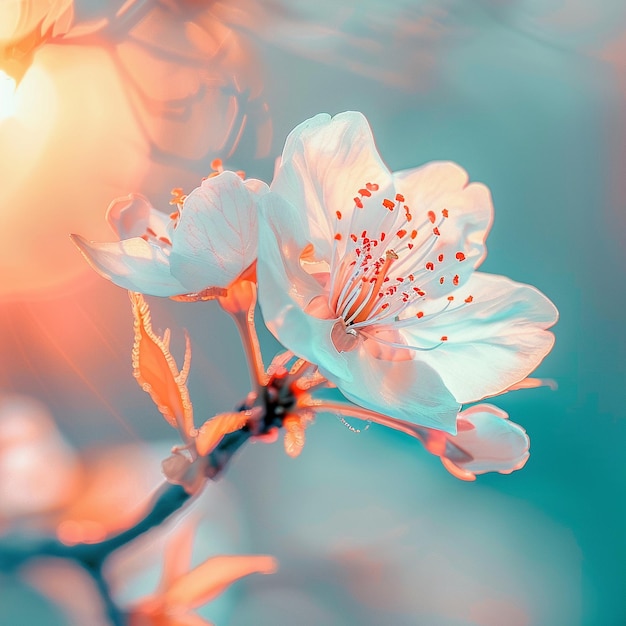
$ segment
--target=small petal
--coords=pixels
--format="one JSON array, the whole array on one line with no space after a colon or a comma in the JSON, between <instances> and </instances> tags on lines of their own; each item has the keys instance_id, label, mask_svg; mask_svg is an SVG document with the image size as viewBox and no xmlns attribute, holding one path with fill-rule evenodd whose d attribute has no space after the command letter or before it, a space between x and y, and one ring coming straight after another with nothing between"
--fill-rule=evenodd
<instances>
[{"instance_id":1,"label":"small petal","mask_svg":"<svg viewBox=\"0 0 626 626\"><path fill-rule=\"evenodd\" d=\"M178 224L172 235L172 251L170 257L172 275L179 279L189 292L197 292L208 287L226 287L255 261L257 254L257 206L260 196L267 191L267 186L257 181L244 183L234 172L226 171L214 177L205 179L185 200Z\"/></svg>"},{"instance_id":2,"label":"small petal","mask_svg":"<svg viewBox=\"0 0 626 626\"><path fill-rule=\"evenodd\" d=\"M523 467L529 457L529 439L524 429L509 420L507 414L494 406L486 404L474 406L460 413L458 419L458 435L447 438L451 446L441 455L445 466L459 477L468 480L464 476L495 472L508 474Z\"/></svg>"},{"instance_id":3,"label":"small petal","mask_svg":"<svg viewBox=\"0 0 626 626\"><path fill-rule=\"evenodd\" d=\"M106 211L106 218L113 230L120 240L143 236L150 228L156 237L168 236L168 226L170 222L168 215L157 210L153 207L145 196L135 193L131 193L125 197L118 198L112 201Z\"/></svg>"}]
</instances>

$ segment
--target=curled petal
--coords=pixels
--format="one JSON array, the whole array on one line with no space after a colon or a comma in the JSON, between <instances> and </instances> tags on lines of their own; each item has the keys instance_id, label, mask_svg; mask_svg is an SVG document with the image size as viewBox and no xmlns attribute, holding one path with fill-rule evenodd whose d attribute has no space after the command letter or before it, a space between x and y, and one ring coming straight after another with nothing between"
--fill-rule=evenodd
<instances>
[{"instance_id":1,"label":"curled petal","mask_svg":"<svg viewBox=\"0 0 626 626\"><path fill-rule=\"evenodd\" d=\"M220 594L229 586L236 581L244 577L255 573L270 574L277 571L277 562L273 557L264 555L242 556L219 556L210 558L188 573L179 578L167 591L163 597L166 604L171 607L194 608L212 600Z\"/></svg>"},{"instance_id":2,"label":"curled petal","mask_svg":"<svg viewBox=\"0 0 626 626\"><path fill-rule=\"evenodd\" d=\"M106 218L113 230L120 240L129 239L135 237L141 237L150 228L155 237L167 237L170 220L168 215L159 211L153 207L145 196L132 192L125 197L114 199L106 210Z\"/></svg>"},{"instance_id":3,"label":"curled petal","mask_svg":"<svg viewBox=\"0 0 626 626\"><path fill-rule=\"evenodd\" d=\"M472 476L489 472L508 474L523 467L529 457L529 439L522 427L510 421L506 413L494 406L487 404L480 404L461 412L458 418L458 435L447 438L452 447L446 449L441 457L447 469L460 478L467 480L466 476Z\"/></svg>"}]
</instances>

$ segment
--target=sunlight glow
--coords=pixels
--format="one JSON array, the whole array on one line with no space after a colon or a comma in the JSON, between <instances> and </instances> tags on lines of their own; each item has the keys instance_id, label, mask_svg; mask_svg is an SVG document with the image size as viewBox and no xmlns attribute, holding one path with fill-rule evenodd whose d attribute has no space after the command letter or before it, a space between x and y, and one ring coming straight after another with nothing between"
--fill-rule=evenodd
<instances>
[{"instance_id":1,"label":"sunlight glow","mask_svg":"<svg viewBox=\"0 0 626 626\"><path fill-rule=\"evenodd\" d=\"M13 116L16 111L16 84L14 79L9 76L0 69L0 120Z\"/></svg>"}]
</instances>

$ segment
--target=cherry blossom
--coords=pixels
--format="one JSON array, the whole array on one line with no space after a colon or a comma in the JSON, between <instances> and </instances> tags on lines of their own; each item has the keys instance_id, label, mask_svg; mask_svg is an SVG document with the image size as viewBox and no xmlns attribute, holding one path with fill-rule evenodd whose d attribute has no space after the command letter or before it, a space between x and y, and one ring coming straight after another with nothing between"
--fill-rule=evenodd
<instances>
[{"instance_id":1,"label":"cherry blossom","mask_svg":"<svg viewBox=\"0 0 626 626\"><path fill-rule=\"evenodd\" d=\"M277 338L299 357L311 362L352 401L367 408L424 426L455 432L459 405L503 392L526 377L552 348L554 337L547 329L555 323L558 310L535 288L502 277L475 271L486 256L485 242L492 221L493 207L487 186L469 182L467 172L452 162L433 162L417 168L391 173L379 157L368 122L361 113L345 112L332 118L322 113L300 125L289 135L270 192L261 201L263 216L259 224L259 299L266 323Z\"/></svg>"},{"instance_id":2,"label":"cherry blossom","mask_svg":"<svg viewBox=\"0 0 626 626\"><path fill-rule=\"evenodd\" d=\"M220 171L218 175L205 178L199 187L185 197L181 192L175 200L177 210L169 215L154 208L144 196L136 193L113 201L107 210L107 220L120 240L109 243L92 243L77 234L71 237L93 269L117 285L132 291L158 296L178 296L203 299L225 294L228 287L254 265L257 254L257 206L259 199L267 190L266 184L254 179L243 180L236 172Z\"/></svg>"}]
</instances>

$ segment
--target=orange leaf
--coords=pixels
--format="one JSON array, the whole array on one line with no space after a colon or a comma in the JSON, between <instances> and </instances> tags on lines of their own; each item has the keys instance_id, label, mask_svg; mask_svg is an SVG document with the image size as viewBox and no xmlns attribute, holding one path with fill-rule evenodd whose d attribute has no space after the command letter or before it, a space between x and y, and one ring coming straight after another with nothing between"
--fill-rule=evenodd
<instances>
[{"instance_id":1,"label":"orange leaf","mask_svg":"<svg viewBox=\"0 0 626 626\"><path fill-rule=\"evenodd\" d=\"M297 457L301 452L305 443L305 427L299 417L295 415L291 415L286 417L283 423L285 430L284 445L286 453L293 458Z\"/></svg>"},{"instance_id":2,"label":"orange leaf","mask_svg":"<svg viewBox=\"0 0 626 626\"><path fill-rule=\"evenodd\" d=\"M210 453L226 434L240 430L245 425L249 418L249 415L243 412L227 413L218 415L206 421L198 430L198 434L196 438L196 448L199 455L204 456Z\"/></svg>"},{"instance_id":3,"label":"orange leaf","mask_svg":"<svg viewBox=\"0 0 626 626\"><path fill-rule=\"evenodd\" d=\"M238 555L236 556L219 556L210 558L194 569L177 580L163 596L166 605L170 607L195 608L215 598L234 582L248 575L255 573L271 574L277 570L277 562L273 557L262 555L250 556Z\"/></svg>"},{"instance_id":4,"label":"orange leaf","mask_svg":"<svg viewBox=\"0 0 626 626\"><path fill-rule=\"evenodd\" d=\"M152 329L150 311L142 295L138 293L129 292L134 318L134 344L132 352L133 374L141 388L149 394L159 410L170 425L180 430L185 438L193 428L193 410L186 384L190 366L191 352L189 338L186 334L186 348L183 366L180 372L169 350L169 328L165 331L163 338L159 338Z\"/></svg>"}]
</instances>

